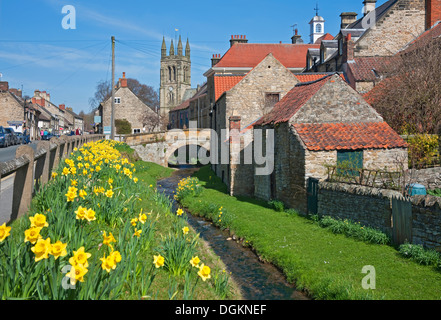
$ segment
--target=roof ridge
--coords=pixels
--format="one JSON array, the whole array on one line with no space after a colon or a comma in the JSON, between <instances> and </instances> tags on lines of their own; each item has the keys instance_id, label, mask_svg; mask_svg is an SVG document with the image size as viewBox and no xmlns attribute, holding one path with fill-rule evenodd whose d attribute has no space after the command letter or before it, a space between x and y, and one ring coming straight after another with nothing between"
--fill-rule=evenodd
<instances>
[{"instance_id":1,"label":"roof ridge","mask_svg":"<svg viewBox=\"0 0 441 320\"><path fill-rule=\"evenodd\" d=\"M319 79L307 82L301 82L295 85L295 87L299 87L309 85L325 80L325 79L337 74L338 75L342 74L338 72L333 72L329 74L327 74L323 77Z\"/></svg>"}]
</instances>

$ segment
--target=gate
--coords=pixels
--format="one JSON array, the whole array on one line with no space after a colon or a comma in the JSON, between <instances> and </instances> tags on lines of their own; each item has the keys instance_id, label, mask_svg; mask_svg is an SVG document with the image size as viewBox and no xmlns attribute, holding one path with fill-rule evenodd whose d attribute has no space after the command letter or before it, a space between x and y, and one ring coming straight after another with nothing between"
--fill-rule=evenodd
<instances>
[{"instance_id":1,"label":"gate","mask_svg":"<svg viewBox=\"0 0 441 320\"><path fill-rule=\"evenodd\" d=\"M392 231L393 243L398 245L407 242L412 243L412 205L410 201L406 200L400 199L393 197L392 200Z\"/></svg>"},{"instance_id":2,"label":"gate","mask_svg":"<svg viewBox=\"0 0 441 320\"><path fill-rule=\"evenodd\" d=\"M315 178L308 178L307 187L307 212L314 215L318 213L318 184L319 180Z\"/></svg>"}]
</instances>

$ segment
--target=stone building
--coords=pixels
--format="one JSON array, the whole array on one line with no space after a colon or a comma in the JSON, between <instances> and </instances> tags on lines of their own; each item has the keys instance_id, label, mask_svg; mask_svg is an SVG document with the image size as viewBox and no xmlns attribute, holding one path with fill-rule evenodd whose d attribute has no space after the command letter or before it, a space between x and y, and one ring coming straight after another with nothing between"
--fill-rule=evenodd
<instances>
[{"instance_id":1,"label":"stone building","mask_svg":"<svg viewBox=\"0 0 441 320\"><path fill-rule=\"evenodd\" d=\"M237 78L230 82L231 88L223 92L217 98L212 115L212 127L218 136L218 164L213 164L213 171L229 186L231 195L252 195L254 191L253 172L253 167L251 163L245 164L244 153L247 148L252 147L253 134L250 129L255 121L270 111L275 104L299 81L292 72L285 67L273 54L269 53L260 63L233 85ZM229 139L232 127L241 132L241 144L239 150L230 150L228 163L223 162L221 149L225 147L225 139ZM224 79L221 75L215 78ZM221 135L223 129L226 136ZM239 124L236 119L240 119Z\"/></svg>"},{"instance_id":2,"label":"stone building","mask_svg":"<svg viewBox=\"0 0 441 320\"><path fill-rule=\"evenodd\" d=\"M22 98L22 94L21 90L10 88L8 82L2 81L4 82L0 82L0 126L13 128L15 132L23 132L23 125L27 127L30 132L30 138L34 140L37 136L37 128L40 112L36 106L31 103L26 101Z\"/></svg>"},{"instance_id":3,"label":"stone building","mask_svg":"<svg viewBox=\"0 0 441 320\"><path fill-rule=\"evenodd\" d=\"M141 133L145 131L143 118L148 114L154 117L158 116L154 111L135 95L128 86L126 76L124 71L122 78L120 78L115 91L114 120L123 119L127 120L131 125L132 134ZM110 134L111 122L111 118L112 98L110 97L99 105L97 113L102 118L102 124L105 135L107 131Z\"/></svg>"},{"instance_id":4,"label":"stone building","mask_svg":"<svg viewBox=\"0 0 441 320\"><path fill-rule=\"evenodd\" d=\"M183 53L183 45L180 35L176 51L172 39L170 47L169 54L167 56L167 48L164 37L161 50L160 88L160 115L167 118L169 111L178 106L183 102L190 98L194 95L196 90L191 88L191 66L190 47L188 38L185 49L185 56Z\"/></svg>"},{"instance_id":5,"label":"stone building","mask_svg":"<svg viewBox=\"0 0 441 320\"><path fill-rule=\"evenodd\" d=\"M359 168L396 170L400 160L407 164L407 144L358 93L347 84L338 73L312 82L298 84L278 103L274 107L272 111L255 123L254 130L274 130L274 168L271 174L254 176L254 195L265 200L277 199L302 212L306 213L306 184L309 177L321 180L328 178L325 165L334 165L351 158ZM255 170L262 166L255 164Z\"/></svg>"},{"instance_id":6,"label":"stone building","mask_svg":"<svg viewBox=\"0 0 441 320\"><path fill-rule=\"evenodd\" d=\"M349 84L362 94L370 90L383 79L387 70L387 60L398 52L405 46L432 25L436 19L440 20L441 13L437 16L436 8L440 7L440 0L390 0L377 7L377 0L363 0L364 12L363 17L357 18L357 14L352 12L345 12L341 14L341 30L334 39L322 43L320 50L309 50L307 56L307 71L328 72L344 72Z\"/></svg>"}]
</instances>

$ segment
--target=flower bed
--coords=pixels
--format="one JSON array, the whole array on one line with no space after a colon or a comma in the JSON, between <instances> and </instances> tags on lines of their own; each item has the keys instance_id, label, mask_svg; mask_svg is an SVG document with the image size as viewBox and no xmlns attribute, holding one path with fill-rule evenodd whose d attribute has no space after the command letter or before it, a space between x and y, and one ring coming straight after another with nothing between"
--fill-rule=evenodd
<instances>
[{"instance_id":1,"label":"flower bed","mask_svg":"<svg viewBox=\"0 0 441 320\"><path fill-rule=\"evenodd\" d=\"M173 281L178 282L181 276L186 278L182 298L192 298L198 279L205 281L211 278L211 269L199 261L196 243L197 236L190 233L184 218L179 214L153 212L140 206L143 197L159 198L153 188L146 187L136 176L136 167L118 152L118 142L106 140L87 144L73 152L52 175L52 180L42 188L34 198L29 214L8 226L0 226L0 299L12 298L53 300L68 299L120 299L129 297L153 298L152 284L158 274L162 272L175 277ZM171 223L172 229L167 237L158 243L155 233L162 217ZM171 265L182 264L182 272L175 273Z\"/></svg>"}]
</instances>

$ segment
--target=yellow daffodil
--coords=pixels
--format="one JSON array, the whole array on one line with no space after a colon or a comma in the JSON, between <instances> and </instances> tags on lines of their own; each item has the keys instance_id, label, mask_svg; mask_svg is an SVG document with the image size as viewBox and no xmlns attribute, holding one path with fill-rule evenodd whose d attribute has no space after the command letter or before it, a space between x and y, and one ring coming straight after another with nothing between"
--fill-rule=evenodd
<instances>
[{"instance_id":1,"label":"yellow daffodil","mask_svg":"<svg viewBox=\"0 0 441 320\"><path fill-rule=\"evenodd\" d=\"M50 254L54 256L54 257L56 261L59 257L63 257L67 255L66 246L67 248L67 244L68 243L64 244L60 241L57 241L57 242L51 245L51 249Z\"/></svg>"},{"instance_id":2,"label":"yellow daffodil","mask_svg":"<svg viewBox=\"0 0 441 320\"><path fill-rule=\"evenodd\" d=\"M94 210L90 209L88 209L85 215L85 219L90 222L96 220L96 212Z\"/></svg>"},{"instance_id":3,"label":"yellow daffodil","mask_svg":"<svg viewBox=\"0 0 441 320\"><path fill-rule=\"evenodd\" d=\"M81 220L85 219L87 212L87 208L85 208L81 206L80 205L76 212L75 210L76 215L76 219Z\"/></svg>"},{"instance_id":4,"label":"yellow daffodil","mask_svg":"<svg viewBox=\"0 0 441 320\"><path fill-rule=\"evenodd\" d=\"M117 261L117 263L121 262L122 258L120 252L118 251L114 251L111 253L116 263Z\"/></svg>"},{"instance_id":5,"label":"yellow daffodil","mask_svg":"<svg viewBox=\"0 0 441 320\"><path fill-rule=\"evenodd\" d=\"M185 235L189 232L189 228L187 227L183 227L182 230L184 235Z\"/></svg>"},{"instance_id":6,"label":"yellow daffodil","mask_svg":"<svg viewBox=\"0 0 441 320\"><path fill-rule=\"evenodd\" d=\"M25 237L24 242L30 242L31 244L35 244L37 241L38 240L42 238L42 237L40 234L40 232L42 228L36 227L32 227L26 230L25 231ZM0 232L0 239L1 237L1 231ZM1 230L1 227L0 229Z\"/></svg>"},{"instance_id":7,"label":"yellow daffodil","mask_svg":"<svg viewBox=\"0 0 441 320\"><path fill-rule=\"evenodd\" d=\"M87 194L85 190L80 190L79 193L79 197L82 197L80 198L85 199L85 196L87 196Z\"/></svg>"},{"instance_id":8,"label":"yellow daffodil","mask_svg":"<svg viewBox=\"0 0 441 320\"><path fill-rule=\"evenodd\" d=\"M85 249L84 247L80 247L77 251L73 251L73 256L69 259L69 263L73 266L81 265L85 267L86 269L88 266L88 260L91 256L91 254L84 251Z\"/></svg>"},{"instance_id":9,"label":"yellow daffodil","mask_svg":"<svg viewBox=\"0 0 441 320\"><path fill-rule=\"evenodd\" d=\"M133 180L136 184L138 182L138 178L134 177Z\"/></svg>"},{"instance_id":10,"label":"yellow daffodil","mask_svg":"<svg viewBox=\"0 0 441 320\"><path fill-rule=\"evenodd\" d=\"M163 257L160 255L154 255L154 259L153 263L157 269L158 268L159 268L163 266L165 261L164 257Z\"/></svg>"},{"instance_id":11,"label":"yellow daffodil","mask_svg":"<svg viewBox=\"0 0 441 320\"><path fill-rule=\"evenodd\" d=\"M109 245L113 242L116 242L116 240L112 234L112 233L109 232L109 236L108 237L105 231L103 231L103 244L105 245Z\"/></svg>"},{"instance_id":12,"label":"yellow daffodil","mask_svg":"<svg viewBox=\"0 0 441 320\"><path fill-rule=\"evenodd\" d=\"M194 267L199 267L200 259L196 256L197 257L193 257L190 261L190 264Z\"/></svg>"},{"instance_id":13,"label":"yellow daffodil","mask_svg":"<svg viewBox=\"0 0 441 320\"><path fill-rule=\"evenodd\" d=\"M108 181L109 184L113 184L113 179L111 178L109 178Z\"/></svg>"},{"instance_id":14,"label":"yellow daffodil","mask_svg":"<svg viewBox=\"0 0 441 320\"><path fill-rule=\"evenodd\" d=\"M199 267L199 270L198 275L203 279L201 280L205 281L210 278L211 278L211 274L210 276L211 271L210 267L207 266L203 264Z\"/></svg>"},{"instance_id":15,"label":"yellow daffodil","mask_svg":"<svg viewBox=\"0 0 441 320\"><path fill-rule=\"evenodd\" d=\"M70 170L66 167L64 167L62 173L63 176L66 176L70 174Z\"/></svg>"},{"instance_id":16,"label":"yellow daffodil","mask_svg":"<svg viewBox=\"0 0 441 320\"><path fill-rule=\"evenodd\" d=\"M147 216L146 214L142 214L140 213L138 218L141 223L144 224L147 220Z\"/></svg>"},{"instance_id":17,"label":"yellow daffodil","mask_svg":"<svg viewBox=\"0 0 441 320\"><path fill-rule=\"evenodd\" d=\"M134 232L133 236L135 236L139 238L142 232L142 230L137 230L139 229L135 228L135 232Z\"/></svg>"},{"instance_id":18,"label":"yellow daffodil","mask_svg":"<svg viewBox=\"0 0 441 320\"><path fill-rule=\"evenodd\" d=\"M58 175L58 173L54 172L52 172L52 178L56 178Z\"/></svg>"},{"instance_id":19,"label":"yellow daffodil","mask_svg":"<svg viewBox=\"0 0 441 320\"><path fill-rule=\"evenodd\" d=\"M177 211L177 215L180 216L183 214L183 211L180 207Z\"/></svg>"},{"instance_id":20,"label":"yellow daffodil","mask_svg":"<svg viewBox=\"0 0 441 320\"><path fill-rule=\"evenodd\" d=\"M34 217L29 217L29 219L31 223L31 227L40 227L38 228L48 227L49 225L47 221L46 220L46 216L42 214L38 214L38 213L33 216Z\"/></svg>"},{"instance_id":21,"label":"yellow daffodil","mask_svg":"<svg viewBox=\"0 0 441 320\"><path fill-rule=\"evenodd\" d=\"M35 255L35 261L37 262L43 259L48 259L51 248L50 238L45 239L47 240L40 239L36 242L35 246L31 248L31 250Z\"/></svg>"},{"instance_id":22,"label":"yellow daffodil","mask_svg":"<svg viewBox=\"0 0 441 320\"><path fill-rule=\"evenodd\" d=\"M0 242L3 242L10 234L11 227L7 227L5 222L4 224L0 226Z\"/></svg>"},{"instance_id":23,"label":"yellow daffodil","mask_svg":"<svg viewBox=\"0 0 441 320\"><path fill-rule=\"evenodd\" d=\"M84 282L84 275L88 272L87 267L81 264L71 265L71 271L67 274L65 275L71 279L71 284L75 285L77 281L82 282Z\"/></svg>"},{"instance_id":24,"label":"yellow daffodil","mask_svg":"<svg viewBox=\"0 0 441 320\"><path fill-rule=\"evenodd\" d=\"M132 226L136 226L137 222L138 222L138 218L135 218L131 219L131 224Z\"/></svg>"},{"instance_id":25,"label":"yellow daffodil","mask_svg":"<svg viewBox=\"0 0 441 320\"><path fill-rule=\"evenodd\" d=\"M76 180L71 180L71 186L77 186L78 185L78 181Z\"/></svg>"},{"instance_id":26,"label":"yellow daffodil","mask_svg":"<svg viewBox=\"0 0 441 320\"><path fill-rule=\"evenodd\" d=\"M105 197L112 198L114 194L115 193L111 190L107 190L105 194L107 196Z\"/></svg>"},{"instance_id":27,"label":"yellow daffodil","mask_svg":"<svg viewBox=\"0 0 441 320\"><path fill-rule=\"evenodd\" d=\"M103 270L105 270L109 273L110 271L115 269L116 267L116 262L113 256L114 255L109 255L109 256L101 258L100 259L102 262L101 266Z\"/></svg>"}]
</instances>

